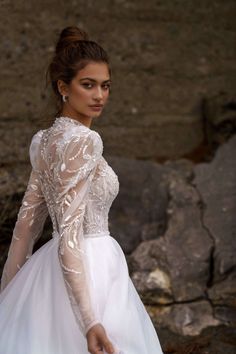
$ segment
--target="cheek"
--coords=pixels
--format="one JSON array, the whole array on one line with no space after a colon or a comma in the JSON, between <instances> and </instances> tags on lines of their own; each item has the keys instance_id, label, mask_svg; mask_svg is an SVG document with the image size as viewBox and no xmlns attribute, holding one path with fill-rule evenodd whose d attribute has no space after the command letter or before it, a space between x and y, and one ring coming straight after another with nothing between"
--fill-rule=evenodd
<instances>
[{"instance_id":1,"label":"cheek","mask_svg":"<svg viewBox=\"0 0 236 354\"><path fill-rule=\"evenodd\" d=\"M87 100L90 96L90 95L89 91L83 90L85 89L77 88L74 92L73 96L75 100L79 103L79 102L82 103Z\"/></svg>"},{"instance_id":2,"label":"cheek","mask_svg":"<svg viewBox=\"0 0 236 354\"><path fill-rule=\"evenodd\" d=\"M90 98L91 94L92 93L88 90L81 90L80 93L80 98L84 100L86 103L86 99L87 100Z\"/></svg>"},{"instance_id":3,"label":"cheek","mask_svg":"<svg viewBox=\"0 0 236 354\"><path fill-rule=\"evenodd\" d=\"M104 96L105 100L107 100L109 96L110 93L109 90L107 91L105 91Z\"/></svg>"}]
</instances>

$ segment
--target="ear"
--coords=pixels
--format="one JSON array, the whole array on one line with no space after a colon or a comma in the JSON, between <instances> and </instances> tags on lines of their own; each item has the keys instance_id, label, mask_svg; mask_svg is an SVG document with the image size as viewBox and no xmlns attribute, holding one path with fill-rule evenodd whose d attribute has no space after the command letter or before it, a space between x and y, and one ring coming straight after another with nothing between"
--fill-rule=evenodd
<instances>
[{"instance_id":1,"label":"ear","mask_svg":"<svg viewBox=\"0 0 236 354\"><path fill-rule=\"evenodd\" d=\"M58 90L61 95L66 95L67 97L68 93L68 87L66 83L62 80L57 80L57 84Z\"/></svg>"}]
</instances>

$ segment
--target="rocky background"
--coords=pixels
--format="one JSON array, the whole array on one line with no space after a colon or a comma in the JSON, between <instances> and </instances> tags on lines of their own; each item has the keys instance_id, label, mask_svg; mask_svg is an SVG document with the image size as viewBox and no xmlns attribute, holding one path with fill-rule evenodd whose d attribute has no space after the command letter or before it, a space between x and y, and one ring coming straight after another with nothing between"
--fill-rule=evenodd
<instances>
[{"instance_id":1,"label":"rocky background","mask_svg":"<svg viewBox=\"0 0 236 354\"><path fill-rule=\"evenodd\" d=\"M14 224L26 186L30 170L28 151L30 141L34 132L50 125L54 104L50 88L45 86L45 72L49 63L57 36L62 28L69 25L78 25L90 32L91 38L98 41L109 52L111 64L113 85L109 103L92 127L100 133L104 142L104 156L116 172L120 182L120 192L112 206L110 214L110 231L124 249L132 279L155 324L165 353L236 353L236 347L236 251L235 233L236 227L236 133L236 64L235 60L236 48L236 5L234 0L222 1L218 0L148 1L103 0L99 2L84 0L63 2L51 0L38 2L0 0L1 55L0 64L1 75L0 86L0 195L0 226L1 230L0 247L0 269L4 264ZM35 246L35 250L50 238L51 224L47 219L44 234Z\"/></svg>"}]
</instances>

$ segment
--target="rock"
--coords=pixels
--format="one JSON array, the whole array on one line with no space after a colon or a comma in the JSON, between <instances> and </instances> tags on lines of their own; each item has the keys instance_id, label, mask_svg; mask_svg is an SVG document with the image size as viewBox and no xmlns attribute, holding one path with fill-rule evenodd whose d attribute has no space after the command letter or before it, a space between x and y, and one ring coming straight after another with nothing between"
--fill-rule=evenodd
<instances>
[{"instance_id":1,"label":"rock","mask_svg":"<svg viewBox=\"0 0 236 354\"><path fill-rule=\"evenodd\" d=\"M202 330L208 327L212 326L216 326L220 324L220 321L214 318L212 308L209 302L205 300L190 303L174 304L170 306L166 306L158 307L152 311L152 315L157 326L168 327L172 331L179 334L186 336L195 336L200 334Z\"/></svg>"},{"instance_id":2,"label":"rock","mask_svg":"<svg viewBox=\"0 0 236 354\"><path fill-rule=\"evenodd\" d=\"M11 166L12 169L14 169L16 165L25 164L27 167L27 164L30 165L29 152L29 146L33 135L37 130L30 121L24 120L5 119L1 118L0 121L0 159L2 165ZM19 175L24 174L24 169L20 168Z\"/></svg>"},{"instance_id":3,"label":"rock","mask_svg":"<svg viewBox=\"0 0 236 354\"><path fill-rule=\"evenodd\" d=\"M145 271L149 271L149 275L157 269L165 274L164 278L170 279L172 285L164 289L160 286L159 291L167 293L169 298L165 301L170 301L170 290L175 302L186 301L190 301L204 296L207 287L207 283L210 276L210 257L213 246L213 241L203 226L201 220L201 214L199 208L199 196L195 189L184 181L177 173L176 177L172 174L169 178L169 189L170 201L168 207L169 218L168 227L163 237L157 240L141 243L137 249L132 253L132 257L136 265L137 270ZM143 288L136 279L136 286L141 290ZM147 280L147 276L143 278ZM142 280L142 277L137 278ZM161 296L162 304L163 300Z\"/></svg>"},{"instance_id":4,"label":"rock","mask_svg":"<svg viewBox=\"0 0 236 354\"><path fill-rule=\"evenodd\" d=\"M225 142L232 136L236 133L236 102L235 97L231 94L225 92L221 92L209 97L205 97L203 107L203 112L205 119L205 126L207 139L209 144L215 149L220 145L221 145Z\"/></svg>"},{"instance_id":5,"label":"rock","mask_svg":"<svg viewBox=\"0 0 236 354\"><path fill-rule=\"evenodd\" d=\"M235 216L236 210L236 196L235 192L236 186L236 161L235 157L236 151L236 135L219 148L215 157L211 163L203 163L196 165L194 170L195 176L193 182L200 194L204 205L203 213L202 217L204 226L214 242L214 250L213 257L214 265L212 282L214 283L223 280L229 272L236 270L236 240L235 236L236 224L236 220Z\"/></svg>"},{"instance_id":6,"label":"rock","mask_svg":"<svg viewBox=\"0 0 236 354\"><path fill-rule=\"evenodd\" d=\"M194 2L184 1L131 1L117 0L107 7L108 1L94 2L92 6L90 1L84 2L78 7L78 1L63 2L63 7L58 7L55 0L48 1L46 10L43 2L37 2L37 10L34 2L22 0L24 5L18 6L17 1L1 0L1 33L7 32L8 36L0 43L1 54L0 69L2 74L0 103L2 108L1 118L12 118L15 122L24 121L23 129L13 134L12 141L20 147L22 143L29 118L34 120L34 124L41 125L43 119L48 118L55 105L50 99L51 93L50 85L45 90L45 71L52 57L57 34L64 26L66 21L85 27L89 32L92 39L99 42L108 52L113 70L112 77L113 85L110 97L111 104L107 106L102 117L95 118L94 122L103 134L107 144L107 150L119 156L148 159L157 158L178 158L192 151L201 145L204 135L202 104L204 98L222 91L231 93L235 91L235 0L222 1L218 0L200 2L197 7ZM29 17L28 13L43 14L35 31L35 16ZM51 20L51 13L55 13L56 21ZM104 28L112 28L112 31L104 31ZM47 31L49 22L51 30ZM8 129L8 121L4 128Z\"/></svg>"},{"instance_id":7,"label":"rock","mask_svg":"<svg viewBox=\"0 0 236 354\"><path fill-rule=\"evenodd\" d=\"M131 275L131 278L142 299L146 303L159 304L163 304L172 303L173 301L170 276L167 265L165 244L163 238L159 238L158 240L143 241L136 249L131 256L135 270Z\"/></svg>"},{"instance_id":8,"label":"rock","mask_svg":"<svg viewBox=\"0 0 236 354\"><path fill-rule=\"evenodd\" d=\"M0 169L0 194L2 198L9 197L19 194L19 195L24 193L25 191L30 174L31 166L28 164L21 165L19 164L15 164L13 165L2 167Z\"/></svg>"},{"instance_id":9,"label":"rock","mask_svg":"<svg viewBox=\"0 0 236 354\"><path fill-rule=\"evenodd\" d=\"M157 331L164 353L173 354L235 354L236 342L236 328L221 325L221 326L208 327L202 330L200 334L196 336L184 336L173 332L166 328L161 327L157 326Z\"/></svg>"},{"instance_id":10,"label":"rock","mask_svg":"<svg viewBox=\"0 0 236 354\"><path fill-rule=\"evenodd\" d=\"M225 305L230 307L234 307L236 310L236 274L232 272L226 279L215 284L210 288L208 290L208 295L211 301L214 305Z\"/></svg>"},{"instance_id":11,"label":"rock","mask_svg":"<svg viewBox=\"0 0 236 354\"><path fill-rule=\"evenodd\" d=\"M235 222L235 173L235 166L236 136L220 147L214 160L210 163L204 163L194 166L184 160L172 162L166 162L163 166L162 179L168 192L169 202L166 210L167 214L167 227L164 234L155 239L141 242L130 256L132 267L132 279L145 304L158 306L158 318L163 318L161 323L177 333L196 335L204 328L222 323L231 325L235 323L236 294L235 281L235 240L234 236ZM174 319L174 324L167 319ZM224 179L224 184L220 183Z\"/></svg>"},{"instance_id":12,"label":"rock","mask_svg":"<svg viewBox=\"0 0 236 354\"><path fill-rule=\"evenodd\" d=\"M214 316L222 322L228 325L232 325L236 326L236 275L233 271L226 279L215 284L210 288L208 290L208 295L211 302L214 306Z\"/></svg>"},{"instance_id":13,"label":"rock","mask_svg":"<svg viewBox=\"0 0 236 354\"><path fill-rule=\"evenodd\" d=\"M214 309L214 317L220 321L220 323L230 325L236 327L236 310L235 306L234 308L227 306L215 306Z\"/></svg>"},{"instance_id":14,"label":"rock","mask_svg":"<svg viewBox=\"0 0 236 354\"><path fill-rule=\"evenodd\" d=\"M200 199L196 190L182 178L177 176L174 179L172 175L169 181L169 189L170 201L168 207L169 217L168 228L164 236L167 262L171 278L171 284L175 301L189 301L204 296L207 287L207 283L210 275L209 261L213 246L213 242L207 231L202 224L200 207Z\"/></svg>"},{"instance_id":15,"label":"rock","mask_svg":"<svg viewBox=\"0 0 236 354\"><path fill-rule=\"evenodd\" d=\"M110 226L111 232L117 240L121 243L125 253L129 254L144 240L155 239L164 234L166 228L167 218L166 210L168 203L168 193L163 176L164 171L162 165L147 161L136 161L131 159L108 156L107 160L119 177L120 186L119 195L114 202L110 212L112 223Z\"/></svg>"},{"instance_id":16,"label":"rock","mask_svg":"<svg viewBox=\"0 0 236 354\"><path fill-rule=\"evenodd\" d=\"M191 161L187 159L183 158L176 160L168 160L163 163L164 171L164 179L170 180L174 178L178 178L178 177L186 181L186 182L191 181L194 176L194 163Z\"/></svg>"}]
</instances>

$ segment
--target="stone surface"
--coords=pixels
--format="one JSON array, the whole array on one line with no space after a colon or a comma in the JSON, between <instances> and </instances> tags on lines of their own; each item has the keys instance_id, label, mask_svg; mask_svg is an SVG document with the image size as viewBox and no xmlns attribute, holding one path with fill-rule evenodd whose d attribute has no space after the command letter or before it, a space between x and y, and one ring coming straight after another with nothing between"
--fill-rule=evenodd
<instances>
[{"instance_id":1,"label":"stone surface","mask_svg":"<svg viewBox=\"0 0 236 354\"><path fill-rule=\"evenodd\" d=\"M60 7L57 0L50 0L46 2L28 1L14 2L9 0L5 0L1 2L0 29L4 35L0 44L1 55L0 66L1 74L0 91L1 118L7 128L10 120L23 121L26 128L32 120L37 127L41 127L45 119L49 118L54 109L49 87L45 88L45 74L60 30L71 23L85 28L94 40L98 41L107 51L110 57L113 85L109 103L104 112L94 123L106 141L108 150L113 154L132 158L159 159L178 158L189 154L195 158L197 149L202 145L205 137L204 120L203 102L209 101L218 108L218 103L213 98L225 91L227 97L222 101L222 107L235 90L235 40L236 36L235 15L235 1L207 0L198 2L198 6L187 0L179 2L149 0L148 2L141 1L103 0L98 2L84 1L74 1L60 2ZM22 130L18 129L12 133L12 138L15 142L20 141Z\"/></svg>"},{"instance_id":2,"label":"stone surface","mask_svg":"<svg viewBox=\"0 0 236 354\"><path fill-rule=\"evenodd\" d=\"M216 326L220 324L220 321L214 317L213 310L209 302L205 300L195 302L178 304L174 304L171 306L156 307L153 311L154 312L150 311L153 320L157 325L161 327L165 327L169 328L172 332L177 333L184 336L189 335L194 336L200 334L202 330L208 327Z\"/></svg>"},{"instance_id":3,"label":"stone surface","mask_svg":"<svg viewBox=\"0 0 236 354\"><path fill-rule=\"evenodd\" d=\"M208 295L210 299L214 305L224 305L234 307L236 310L236 276L235 272L232 272L226 279L220 282L216 283L208 289Z\"/></svg>"},{"instance_id":4,"label":"stone surface","mask_svg":"<svg viewBox=\"0 0 236 354\"><path fill-rule=\"evenodd\" d=\"M236 136L233 136L228 142L221 146L212 162L193 165L183 160L165 163L162 167L162 178L168 191L167 226L165 233L152 240L141 242L129 257L130 271L132 279L142 298L146 304L156 305L159 312L155 314L165 325L173 331L187 335L197 335L206 327L224 323L230 325L236 325L236 287L236 264L235 253L236 241L234 236L236 204L235 196L236 180L235 156L236 152ZM184 325L183 320L190 318L190 322Z\"/></svg>"},{"instance_id":5,"label":"stone surface","mask_svg":"<svg viewBox=\"0 0 236 354\"><path fill-rule=\"evenodd\" d=\"M223 326L219 326L209 327L203 330L200 335L196 336L184 336L174 333L168 329L157 326L157 331L163 350L165 354L235 354L236 344L236 328L229 327Z\"/></svg>"},{"instance_id":6,"label":"stone surface","mask_svg":"<svg viewBox=\"0 0 236 354\"><path fill-rule=\"evenodd\" d=\"M168 197L166 187L162 177L163 171L162 166L149 161L137 161L126 158L120 158L112 156L106 156L106 159L112 167L117 173L121 187L119 193L119 197L114 202L110 211L111 219L110 226L113 234L122 244L126 253L131 253L138 245L143 240L152 239L158 237L164 233L166 228L166 210L168 203Z\"/></svg>"},{"instance_id":7,"label":"stone surface","mask_svg":"<svg viewBox=\"0 0 236 354\"><path fill-rule=\"evenodd\" d=\"M189 301L203 296L206 289L206 285L210 275L209 261L211 252L213 247L213 242L202 224L201 217L201 213L199 207L199 197L195 190L192 186L187 184L182 179L174 180L170 183L170 200L168 208L169 216L168 228L165 234L166 248L166 254L172 281L173 294L176 301Z\"/></svg>"},{"instance_id":8,"label":"stone surface","mask_svg":"<svg viewBox=\"0 0 236 354\"><path fill-rule=\"evenodd\" d=\"M236 136L233 136L227 144L225 144L218 150L214 160L210 163L202 163L195 166L195 178L193 182L201 195L204 204L203 219L203 223L214 241L215 245L213 256L214 258L213 282L223 280L231 270L235 270L236 266L236 244L235 240L236 220L235 216L236 206L236 197L235 193L236 183L236 161L235 157L236 149Z\"/></svg>"},{"instance_id":9,"label":"stone surface","mask_svg":"<svg viewBox=\"0 0 236 354\"><path fill-rule=\"evenodd\" d=\"M216 150L217 147L229 139L233 135L236 133L236 99L234 94L223 92L221 92L216 94L210 98L206 98L203 103L203 114L205 118L205 133L208 143L212 150Z\"/></svg>"},{"instance_id":10,"label":"stone surface","mask_svg":"<svg viewBox=\"0 0 236 354\"><path fill-rule=\"evenodd\" d=\"M157 240L151 240L142 242L131 255L132 267L130 273L133 282L144 302L155 304L166 304L173 303L174 299L173 298L172 287L169 268L166 257L166 245L162 237Z\"/></svg>"}]
</instances>

